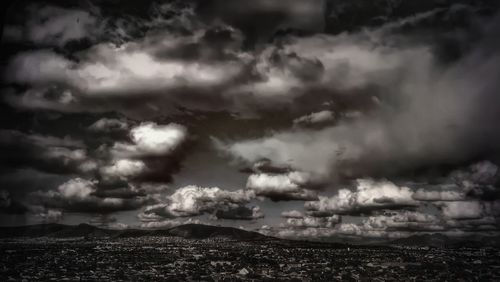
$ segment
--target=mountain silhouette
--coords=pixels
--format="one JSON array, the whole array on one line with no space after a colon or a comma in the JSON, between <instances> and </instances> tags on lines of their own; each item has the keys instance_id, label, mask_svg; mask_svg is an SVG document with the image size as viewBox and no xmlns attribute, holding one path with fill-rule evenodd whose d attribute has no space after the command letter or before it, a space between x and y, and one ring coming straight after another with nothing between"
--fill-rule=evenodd
<instances>
[{"instance_id":1,"label":"mountain silhouette","mask_svg":"<svg viewBox=\"0 0 500 282\"><path fill-rule=\"evenodd\" d=\"M115 230L102 228L87 224L72 225L52 224L41 224L39 225L4 227L0 227L0 238L31 237L29 238L41 237L64 238L80 237L93 238L115 238L134 237L153 236L180 237L188 239L197 239L220 238L235 240L258 240L273 239L273 238L254 232L231 227L212 226L199 224L188 224L166 229L157 229L151 230L135 229Z\"/></svg>"}]
</instances>

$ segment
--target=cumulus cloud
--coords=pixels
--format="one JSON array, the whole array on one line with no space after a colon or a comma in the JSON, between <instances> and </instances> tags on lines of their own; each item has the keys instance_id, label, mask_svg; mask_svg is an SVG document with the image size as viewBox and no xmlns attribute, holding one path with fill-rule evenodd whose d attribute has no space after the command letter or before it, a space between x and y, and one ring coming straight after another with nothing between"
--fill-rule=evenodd
<instances>
[{"instance_id":1,"label":"cumulus cloud","mask_svg":"<svg viewBox=\"0 0 500 282\"><path fill-rule=\"evenodd\" d=\"M103 214L117 211L128 210L134 210L146 205L156 202L155 197L148 195L129 198L111 197L100 197L97 193L99 188L97 181L78 178L74 178L58 186L57 190L41 191L34 192L30 194L30 204L43 207L47 209L56 209L70 212L101 213Z\"/></svg>"},{"instance_id":2,"label":"cumulus cloud","mask_svg":"<svg viewBox=\"0 0 500 282\"><path fill-rule=\"evenodd\" d=\"M336 215L328 217L313 217L309 216L297 217L290 217L285 220L287 221L280 226L283 228L331 228L340 222L340 216Z\"/></svg>"},{"instance_id":3,"label":"cumulus cloud","mask_svg":"<svg viewBox=\"0 0 500 282\"><path fill-rule=\"evenodd\" d=\"M102 181L110 183L131 180L151 182L167 182L171 180L171 174L177 170L182 159L183 151L188 136L186 127L173 123L165 125L159 125L153 122L144 122L130 129L129 136L131 142L116 142L110 147L100 147L104 154L109 154L109 160L99 170Z\"/></svg>"},{"instance_id":4,"label":"cumulus cloud","mask_svg":"<svg viewBox=\"0 0 500 282\"><path fill-rule=\"evenodd\" d=\"M139 160L120 159L107 166L101 167L100 172L102 176L104 181L110 182L116 180L120 180L125 181L129 179L132 179L146 172L148 169L145 164L145 163Z\"/></svg>"},{"instance_id":5,"label":"cumulus cloud","mask_svg":"<svg viewBox=\"0 0 500 282\"><path fill-rule=\"evenodd\" d=\"M244 190L230 191L223 190L217 187L204 188L191 185L177 189L172 195L168 196L165 203L161 203L156 205L148 206L143 213L139 215L139 218L145 221L157 221L161 217L166 218L187 217L196 216L204 214L211 214L220 219L255 219L263 217L259 207L255 207L249 208L245 206L248 203L255 197L253 193Z\"/></svg>"},{"instance_id":6,"label":"cumulus cloud","mask_svg":"<svg viewBox=\"0 0 500 282\"><path fill-rule=\"evenodd\" d=\"M335 216L324 218L306 216L302 218L289 218L277 228L269 227L262 231L267 234L285 238L290 238L315 239L327 237L336 237L338 238L355 236L365 238L380 238L393 239L403 237L407 237L416 232L439 232L447 230L443 221L438 217L434 215L420 212L402 210L400 211L387 211L383 213L365 218L359 223L342 223L339 216Z\"/></svg>"},{"instance_id":7,"label":"cumulus cloud","mask_svg":"<svg viewBox=\"0 0 500 282\"><path fill-rule=\"evenodd\" d=\"M173 123L166 125L159 125L153 122L144 122L130 130L130 137L133 143L131 144L119 143L115 143L111 149L111 153L116 157L129 157L152 156L161 156L170 154L178 148L187 138L187 129L181 125Z\"/></svg>"},{"instance_id":8,"label":"cumulus cloud","mask_svg":"<svg viewBox=\"0 0 500 282\"><path fill-rule=\"evenodd\" d=\"M308 174L297 172L291 172L286 174L267 174L263 173L259 174L253 174L249 176L246 186L249 190L254 191L257 196L266 197L274 201L306 200L313 200L317 199L317 192L308 189L308 185L310 180Z\"/></svg>"},{"instance_id":9,"label":"cumulus cloud","mask_svg":"<svg viewBox=\"0 0 500 282\"><path fill-rule=\"evenodd\" d=\"M445 230L440 221L439 217L431 214L413 211L393 211L383 214L369 217L363 221L362 225L365 230L404 231L440 231Z\"/></svg>"},{"instance_id":10,"label":"cumulus cloud","mask_svg":"<svg viewBox=\"0 0 500 282\"><path fill-rule=\"evenodd\" d=\"M169 208L174 214L183 215L196 215L208 210L208 211L216 209L219 205L221 206L236 207L240 204L245 203L250 201L252 195L242 190L232 192L223 190L217 187L207 188L192 186L186 186L175 191L169 198L171 201Z\"/></svg>"},{"instance_id":11,"label":"cumulus cloud","mask_svg":"<svg viewBox=\"0 0 500 282\"><path fill-rule=\"evenodd\" d=\"M208 88L223 85L242 71L242 64L227 62L204 63L200 62L187 62L176 60L158 60L144 48L131 43L127 46L116 46L105 43L92 47L78 63L52 51L42 50L17 54L11 61L8 67L9 71L6 76L7 80L14 83L25 83L42 87L48 85L65 85L69 87L51 90L56 91L71 93L71 100L51 100L42 94L35 95L31 94L35 101L27 96L30 92L20 96L9 97L12 104L33 108L40 106L59 108L60 104L66 104L70 110L72 106L74 111L85 111L85 102L96 106L90 111L98 109L107 110L106 105L119 110L128 107L119 105L126 104L127 99L144 95L135 100L165 101L157 105L168 108L167 104L173 100L178 101L176 91L183 89ZM146 103L147 107L141 110L155 111L154 103ZM99 102L106 99L115 100L116 104L103 104ZM173 94L164 95L167 90Z\"/></svg>"},{"instance_id":12,"label":"cumulus cloud","mask_svg":"<svg viewBox=\"0 0 500 282\"><path fill-rule=\"evenodd\" d=\"M339 190L337 195L330 197L320 196L318 201L305 202L306 209L313 214L352 214L369 213L374 210L392 208L399 208L407 206L417 206L418 204L412 197L414 192L409 188L404 186L400 187L389 181L384 180L378 181L366 179L357 180L355 190L343 189Z\"/></svg>"}]
</instances>

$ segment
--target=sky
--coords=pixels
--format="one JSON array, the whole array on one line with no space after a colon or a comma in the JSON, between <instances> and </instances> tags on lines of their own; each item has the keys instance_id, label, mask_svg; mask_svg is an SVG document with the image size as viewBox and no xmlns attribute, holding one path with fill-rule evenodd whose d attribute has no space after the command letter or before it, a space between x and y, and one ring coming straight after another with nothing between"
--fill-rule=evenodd
<instances>
[{"instance_id":1,"label":"sky","mask_svg":"<svg viewBox=\"0 0 500 282\"><path fill-rule=\"evenodd\" d=\"M500 17L496 1L381 0L371 1L289 0L91 1L22 1L3 6L6 15L2 30L0 125L0 225L52 223L74 224L87 223L108 228L166 228L192 223L237 227L279 237L315 239L330 238L392 239L436 232L452 236L499 236L500 223L500 133L499 129Z\"/></svg>"}]
</instances>

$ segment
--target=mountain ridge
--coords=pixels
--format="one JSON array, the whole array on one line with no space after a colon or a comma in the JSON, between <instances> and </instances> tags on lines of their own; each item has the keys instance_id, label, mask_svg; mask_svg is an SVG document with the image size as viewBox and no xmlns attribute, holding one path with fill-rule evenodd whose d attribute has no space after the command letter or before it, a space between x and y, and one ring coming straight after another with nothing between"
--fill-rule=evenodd
<instances>
[{"instance_id":1,"label":"mountain ridge","mask_svg":"<svg viewBox=\"0 0 500 282\"><path fill-rule=\"evenodd\" d=\"M126 229L120 230L103 228L84 223L77 225L68 225L49 223L51 224L43 224L20 226L4 226L0 227L0 238L14 238L25 237L32 238L41 237L64 238L84 237L89 238L120 238L150 236L181 237L188 239L198 239L223 238L237 240L262 240L277 239L272 237L266 236L257 232L249 231L231 227L225 227L197 224L187 224L165 229Z\"/></svg>"}]
</instances>

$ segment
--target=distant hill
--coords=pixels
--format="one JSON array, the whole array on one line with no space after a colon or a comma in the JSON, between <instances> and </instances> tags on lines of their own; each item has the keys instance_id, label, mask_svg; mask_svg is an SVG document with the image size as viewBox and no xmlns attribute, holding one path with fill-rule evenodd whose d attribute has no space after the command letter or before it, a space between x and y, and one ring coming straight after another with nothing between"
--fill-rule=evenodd
<instances>
[{"instance_id":1,"label":"distant hill","mask_svg":"<svg viewBox=\"0 0 500 282\"><path fill-rule=\"evenodd\" d=\"M391 242L391 244L395 245L414 246L424 247L425 246L442 248L443 247L450 246L451 241L447 236L437 233L432 234L415 235L405 238L398 239Z\"/></svg>"},{"instance_id":2,"label":"distant hill","mask_svg":"<svg viewBox=\"0 0 500 282\"><path fill-rule=\"evenodd\" d=\"M256 232L246 231L241 229L229 227L222 227L205 225L197 224L187 224L172 228L168 230L171 235L187 238L202 239L219 237L240 240L248 240L267 239L271 238Z\"/></svg>"},{"instance_id":3,"label":"distant hill","mask_svg":"<svg viewBox=\"0 0 500 282\"><path fill-rule=\"evenodd\" d=\"M139 229L113 230L101 228L86 224L75 225L49 224L44 224L40 225L23 226L7 227L0 227L0 238L29 237L47 237L60 238L83 237L99 238L112 237L118 237L122 238L127 237L159 236L174 237L181 237L191 239L224 238L234 240L258 240L275 239L256 232L247 231L237 228L213 226L197 224L188 224L168 229L143 230Z\"/></svg>"}]
</instances>

